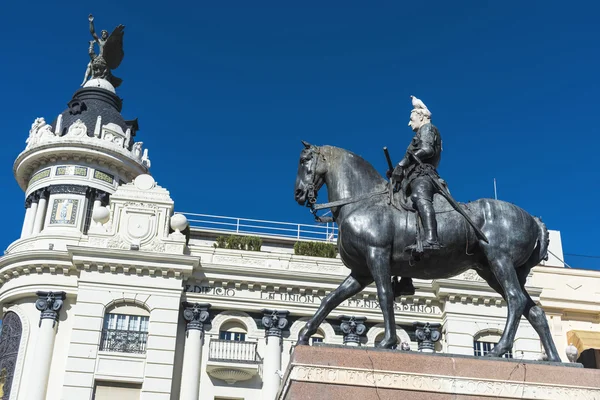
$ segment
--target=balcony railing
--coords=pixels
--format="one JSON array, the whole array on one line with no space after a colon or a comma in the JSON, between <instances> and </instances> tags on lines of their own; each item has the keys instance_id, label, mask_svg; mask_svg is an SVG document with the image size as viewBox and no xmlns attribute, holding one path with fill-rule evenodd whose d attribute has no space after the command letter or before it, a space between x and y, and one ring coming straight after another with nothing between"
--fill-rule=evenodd
<instances>
[{"instance_id":1,"label":"balcony railing","mask_svg":"<svg viewBox=\"0 0 600 400\"><path fill-rule=\"evenodd\" d=\"M209 354L209 360L214 361L238 362L245 363L259 363L262 361L257 352L257 342L243 341L237 341L213 339L210 343Z\"/></svg>"},{"instance_id":2,"label":"balcony railing","mask_svg":"<svg viewBox=\"0 0 600 400\"><path fill-rule=\"evenodd\" d=\"M145 353L148 334L147 332L123 330L111 329L103 329L102 334L100 348L101 351L131 353Z\"/></svg>"},{"instance_id":3,"label":"balcony railing","mask_svg":"<svg viewBox=\"0 0 600 400\"><path fill-rule=\"evenodd\" d=\"M337 239L337 233L338 229L336 223L330 223L318 225L301 224L229 217L190 213L183 212L189 221L190 227L203 229L220 232L226 232L240 234L255 234L268 236L320 241L326 241L335 242Z\"/></svg>"}]
</instances>

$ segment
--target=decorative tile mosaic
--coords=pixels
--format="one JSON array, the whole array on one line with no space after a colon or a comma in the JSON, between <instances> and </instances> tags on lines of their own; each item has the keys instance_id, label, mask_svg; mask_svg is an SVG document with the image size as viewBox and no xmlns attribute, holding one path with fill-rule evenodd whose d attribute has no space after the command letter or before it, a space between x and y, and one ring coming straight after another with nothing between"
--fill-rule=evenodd
<instances>
[{"instance_id":1,"label":"decorative tile mosaic","mask_svg":"<svg viewBox=\"0 0 600 400\"><path fill-rule=\"evenodd\" d=\"M55 175L57 176L66 175L83 176L87 176L88 171L88 167L76 166L58 166Z\"/></svg>"},{"instance_id":2,"label":"decorative tile mosaic","mask_svg":"<svg viewBox=\"0 0 600 400\"><path fill-rule=\"evenodd\" d=\"M41 179L42 179L46 178L50 176L50 168L48 168L38 172L32 176L29 182L29 186L38 181Z\"/></svg>"},{"instance_id":3,"label":"decorative tile mosaic","mask_svg":"<svg viewBox=\"0 0 600 400\"><path fill-rule=\"evenodd\" d=\"M54 199L50 220L49 224L58 224L75 225L79 201L78 199Z\"/></svg>"},{"instance_id":4,"label":"decorative tile mosaic","mask_svg":"<svg viewBox=\"0 0 600 400\"><path fill-rule=\"evenodd\" d=\"M114 180L114 176L110 174L97 170L95 170L94 173L94 179L97 179L108 183L113 184Z\"/></svg>"}]
</instances>

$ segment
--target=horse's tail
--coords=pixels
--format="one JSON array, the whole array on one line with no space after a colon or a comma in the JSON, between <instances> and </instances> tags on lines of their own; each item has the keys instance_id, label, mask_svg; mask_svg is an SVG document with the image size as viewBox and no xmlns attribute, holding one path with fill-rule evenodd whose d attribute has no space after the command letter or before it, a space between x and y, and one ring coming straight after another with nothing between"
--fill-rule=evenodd
<instances>
[{"instance_id":1,"label":"horse's tail","mask_svg":"<svg viewBox=\"0 0 600 400\"><path fill-rule=\"evenodd\" d=\"M525 266L529 268L532 268L537 265L543 260L548 261L548 250L549 246L550 238L549 232L546 226L540 218L534 216L533 218L539 228L536 247L526 263Z\"/></svg>"}]
</instances>

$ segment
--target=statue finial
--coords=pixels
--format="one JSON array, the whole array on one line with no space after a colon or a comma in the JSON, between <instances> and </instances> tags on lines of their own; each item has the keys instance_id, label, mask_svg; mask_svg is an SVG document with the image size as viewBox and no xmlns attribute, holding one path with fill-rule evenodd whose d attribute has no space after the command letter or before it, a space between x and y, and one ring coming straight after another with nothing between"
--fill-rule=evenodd
<instances>
[{"instance_id":1,"label":"statue finial","mask_svg":"<svg viewBox=\"0 0 600 400\"><path fill-rule=\"evenodd\" d=\"M89 78L94 79L103 79L109 82L115 88L121 84L122 80L112 75L111 70L118 68L124 56L123 45L124 25L118 25L110 35L107 30L102 30L99 38L96 33L94 23L94 18L92 14L88 15L89 24L89 29L93 39L89 43L88 53L91 59L87 67L83 82L81 86L85 85ZM98 45L99 50L98 54L95 53L94 44Z\"/></svg>"}]
</instances>

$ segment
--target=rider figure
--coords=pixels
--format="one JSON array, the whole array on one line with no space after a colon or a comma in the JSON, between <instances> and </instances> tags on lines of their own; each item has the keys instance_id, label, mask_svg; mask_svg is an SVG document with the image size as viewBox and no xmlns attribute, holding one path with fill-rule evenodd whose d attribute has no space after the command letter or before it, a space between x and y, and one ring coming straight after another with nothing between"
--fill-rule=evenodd
<instances>
[{"instance_id":1,"label":"rider figure","mask_svg":"<svg viewBox=\"0 0 600 400\"><path fill-rule=\"evenodd\" d=\"M437 250L443 247L438 239L435 212L433 205L433 196L436 191L428 174L439 179L436 169L441 159L442 143L439 131L431 122L431 113L422 101L411 95L413 108L408 125L416 132L407 150L406 154L391 174L395 182L401 183L402 189L412 199L413 207L417 210L425 232L423 243L423 250ZM402 278L399 284L402 294L414 292L411 278ZM407 251L415 251L418 247L416 243L407 247ZM414 156L418 157L422 165L415 161Z\"/></svg>"},{"instance_id":2,"label":"rider figure","mask_svg":"<svg viewBox=\"0 0 600 400\"><path fill-rule=\"evenodd\" d=\"M431 249L436 250L442 247L438 240L436 218L433 203L433 196L436 190L429 175L439 179L436 169L441 159L442 143L439 131L431 122L431 113L422 101L411 95L413 107L408 125L416 132L407 150L407 153L394 170L392 176L396 182L401 182L406 194L410 196L422 222L425 233L423 246L424 250ZM416 244L407 247L408 251L416 249ZM414 159L413 155L421 160L422 166Z\"/></svg>"}]
</instances>

